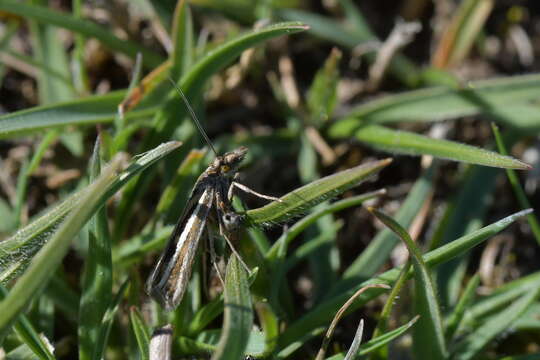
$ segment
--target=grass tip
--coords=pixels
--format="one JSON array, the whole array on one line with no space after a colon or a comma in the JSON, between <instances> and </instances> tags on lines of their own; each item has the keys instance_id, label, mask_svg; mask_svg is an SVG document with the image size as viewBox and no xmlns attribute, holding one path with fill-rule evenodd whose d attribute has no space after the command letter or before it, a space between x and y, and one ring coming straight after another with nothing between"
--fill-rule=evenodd
<instances>
[{"instance_id":1,"label":"grass tip","mask_svg":"<svg viewBox=\"0 0 540 360\"><path fill-rule=\"evenodd\" d=\"M518 162L520 166L519 170L529 170L533 169L533 166L529 164L522 161L517 160L519 161Z\"/></svg>"},{"instance_id":2,"label":"grass tip","mask_svg":"<svg viewBox=\"0 0 540 360\"><path fill-rule=\"evenodd\" d=\"M527 208L529 209L525 209L515 214L517 216L522 216L527 215L534 212L534 209L532 208Z\"/></svg>"}]
</instances>

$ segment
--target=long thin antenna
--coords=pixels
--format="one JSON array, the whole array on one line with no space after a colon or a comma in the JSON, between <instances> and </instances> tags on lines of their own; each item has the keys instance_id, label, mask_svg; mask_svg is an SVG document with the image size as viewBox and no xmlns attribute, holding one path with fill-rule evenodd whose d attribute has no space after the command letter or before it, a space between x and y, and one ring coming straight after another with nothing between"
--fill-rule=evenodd
<instances>
[{"instance_id":1,"label":"long thin antenna","mask_svg":"<svg viewBox=\"0 0 540 360\"><path fill-rule=\"evenodd\" d=\"M216 156L219 156L210 139L204 130L200 122L183 91L181 89L172 78L168 77L169 81L171 82L173 86L180 95L192 118L196 126L209 146Z\"/></svg>"}]
</instances>

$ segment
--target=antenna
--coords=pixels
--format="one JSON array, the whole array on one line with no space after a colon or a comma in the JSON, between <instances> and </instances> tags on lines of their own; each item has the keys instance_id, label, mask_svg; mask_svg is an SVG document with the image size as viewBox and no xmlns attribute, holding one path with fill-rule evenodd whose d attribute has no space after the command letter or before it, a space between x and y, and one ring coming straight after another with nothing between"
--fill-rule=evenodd
<instances>
[{"instance_id":1,"label":"antenna","mask_svg":"<svg viewBox=\"0 0 540 360\"><path fill-rule=\"evenodd\" d=\"M169 81L171 82L173 86L180 95L192 118L196 126L209 146L216 156L219 156L210 139L204 130L200 122L183 91L181 89L171 77L168 77Z\"/></svg>"}]
</instances>

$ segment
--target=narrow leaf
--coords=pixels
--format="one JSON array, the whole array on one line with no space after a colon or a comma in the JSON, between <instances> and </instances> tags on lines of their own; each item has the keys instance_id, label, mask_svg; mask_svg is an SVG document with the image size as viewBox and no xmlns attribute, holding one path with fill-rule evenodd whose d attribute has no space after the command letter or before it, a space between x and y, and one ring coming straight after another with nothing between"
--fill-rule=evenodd
<instances>
[{"instance_id":1,"label":"narrow leaf","mask_svg":"<svg viewBox=\"0 0 540 360\"><path fill-rule=\"evenodd\" d=\"M497 335L506 332L513 322L521 316L534 302L538 297L540 293L540 289L536 288L526 294L502 311L493 316L487 321L473 332L468 334L453 350L453 359L460 360L467 360L471 359L480 353L483 348L491 341L495 339Z\"/></svg>"},{"instance_id":2,"label":"narrow leaf","mask_svg":"<svg viewBox=\"0 0 540 360\"><path fill-rule=\"evenodd\" d=\"M310 207L314 206L347 190L359 184L375 174L391 163L391 159L386 159L361 165L323 178L310 183L281 197L281 202L275 201L263 207L256 209L247 211L246 215L251 224L278 223L289 219L300 214Z\"/></svg>"},{"instance_id":3,"label":"narrow leaf","mask_svg":"<svg viewBox=\"0 0 540 360\"><path fill-rule=\"evenodd\" d=\"M102 206L108 189L113 183L120 166L120 160L114 160L98 179L88 189L84 195L79 198L70 214L47 243L33 260L28 269L10 291L8 295L0 304L0 329L5 330L15 319L18 314L23 311L33 297L48 281L60 264L73 239L98 208Z\"/></svg>"},{"instance_id":4,"label":"narrow leaf","mask_svg":"<svg viewBox=\"0 0 540 360\"><path fill-rule=\"evenodd\" d=\"M144 322L140 313L137 308L133 307L130 310L130 320L132 328L136 338L140 356L141 360L149 360L149 355L150 333Z\"/></svg>"},{"instance_id":5,"label":"narrow leaf","mask_svg":"<svg viewBox=\"0 0 540 360\"><path fill-rule=\"evenodd\" d=\"M221 336L216 351L212 356L212 360L225 359L241 359L244 355L253 323L253 317L251 297L249 290L248 280L246 271L241 265L236 256L232 255L229 260L226 272L224 295L224 317Z\"/></svg>"},{"instance_id":6,"label":"narrow leaf","mask_svg":"<svg viewBox=\"0 0 540 360\"><path fill-rule=\"evenodd\" d=\"M398 223L390 217L375 209L371 208L367 209L401 238L408 250L413 267L415 276L415 300L416 310L421 316L419 323L415 328L413 338L415 355L419 358L446 359L447 355L446 345L442 325L442 319L435 289L434 283L420 251L406 230Z\"/></svg>"},{"instance_id":7,"label":"narrow leaf","mask_svg":"<svg viewBox=\"0 0 540 360\"><path fill-rule=\"evenodd\" d=\"M85 261L79 311L79 359L84 360L91 360L95 344L99 335L99 331L103 317L112 299L112 274L111 241L108 226L108 221L106 207L102 206L93 217L88 230L88 250ZM99 135L95 142L94 152L90 164L91 181L97 177L101 170L100 148L101 144Z\"/></svg>"},{"instance_id":8,"label":"narrow leaf","mask_svg":"<svg viewBox=\"0 0 540 360\"><path fill-rule=\"evenodd\" d=\"M0 139L30 134L45 129L62 128L68 126L78 126L112 122L117 114L117 106L121 102L125 95L124 90L103 95L93 96L77 100L49 105L36 107L0 116ZM140 107L126 115L126 119L131 119L143 117L148 117L154 114L156 110L156 104L150 103Z\"/></svg>"},{"instance_id":9,"label":"narrow leaf","mask_svg":"<svg viewBox=\"0 0 540 360\"><path fill-rule=\"evenodd\" d=\"M494 152L471 146L447 140L435 139L429 137L406 131L400 131L376 125L370 125L357 128L334 127L331 136L338 137L354 135L360 141L374 147L388 152L415 155L431 155L440 158L470 163L487 166L504 168L519 169L523 170L530 169L529 165L509 156L504 156Z\"/></svg>"},{"instance_id":10,"label":"narrow leaf","mask_svg":"<svg viewBox=\"0 0 540 360\"><path fill-rule=\"evenodd\" d=\"M338 128L350 122L359 125L407 122L433 122L454 119L459 117L483 114L489 115L493 120L523 129L538 129L540 117L536 101L540 96L540 75L532 74L469 82L466 86L460 88L452 87L432 87L424 89L409 91L377 98L366 102L356 107L343 119L338 121L333 127Z\"/></svg>"}]
</instances>

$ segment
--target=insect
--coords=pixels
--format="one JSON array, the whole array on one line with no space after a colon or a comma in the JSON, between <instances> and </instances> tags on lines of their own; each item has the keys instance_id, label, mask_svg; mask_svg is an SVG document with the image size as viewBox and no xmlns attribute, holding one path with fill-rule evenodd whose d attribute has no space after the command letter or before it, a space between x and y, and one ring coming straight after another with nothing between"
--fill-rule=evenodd
<instances>
[{"instance_id":1,"label":"insect","mask_svg":"<svg viewBox=\"0 0 540 360\"><path fill-rule=\"evenodd\" d=\"M281 201L280 199L260 194L235 181L237 170L248 150L245 146L219 156L199 122L187 99L180 88L171 80L176 89L181 96L195 124L216 156L214 160L198 178L186 205L169 239L165 249L158 261L147 282L146 291L168 311L173 310L179 305L186 290L191 274L194 261L200 241L204 234L209 221L214 221L219 227L219 232L226 240L235 256L239 256L230 242L228 235L231 231L238 228L242 222L243 216L234 211L231 204L234 187L269 200Z\"/></svg>"}]
</instances>

